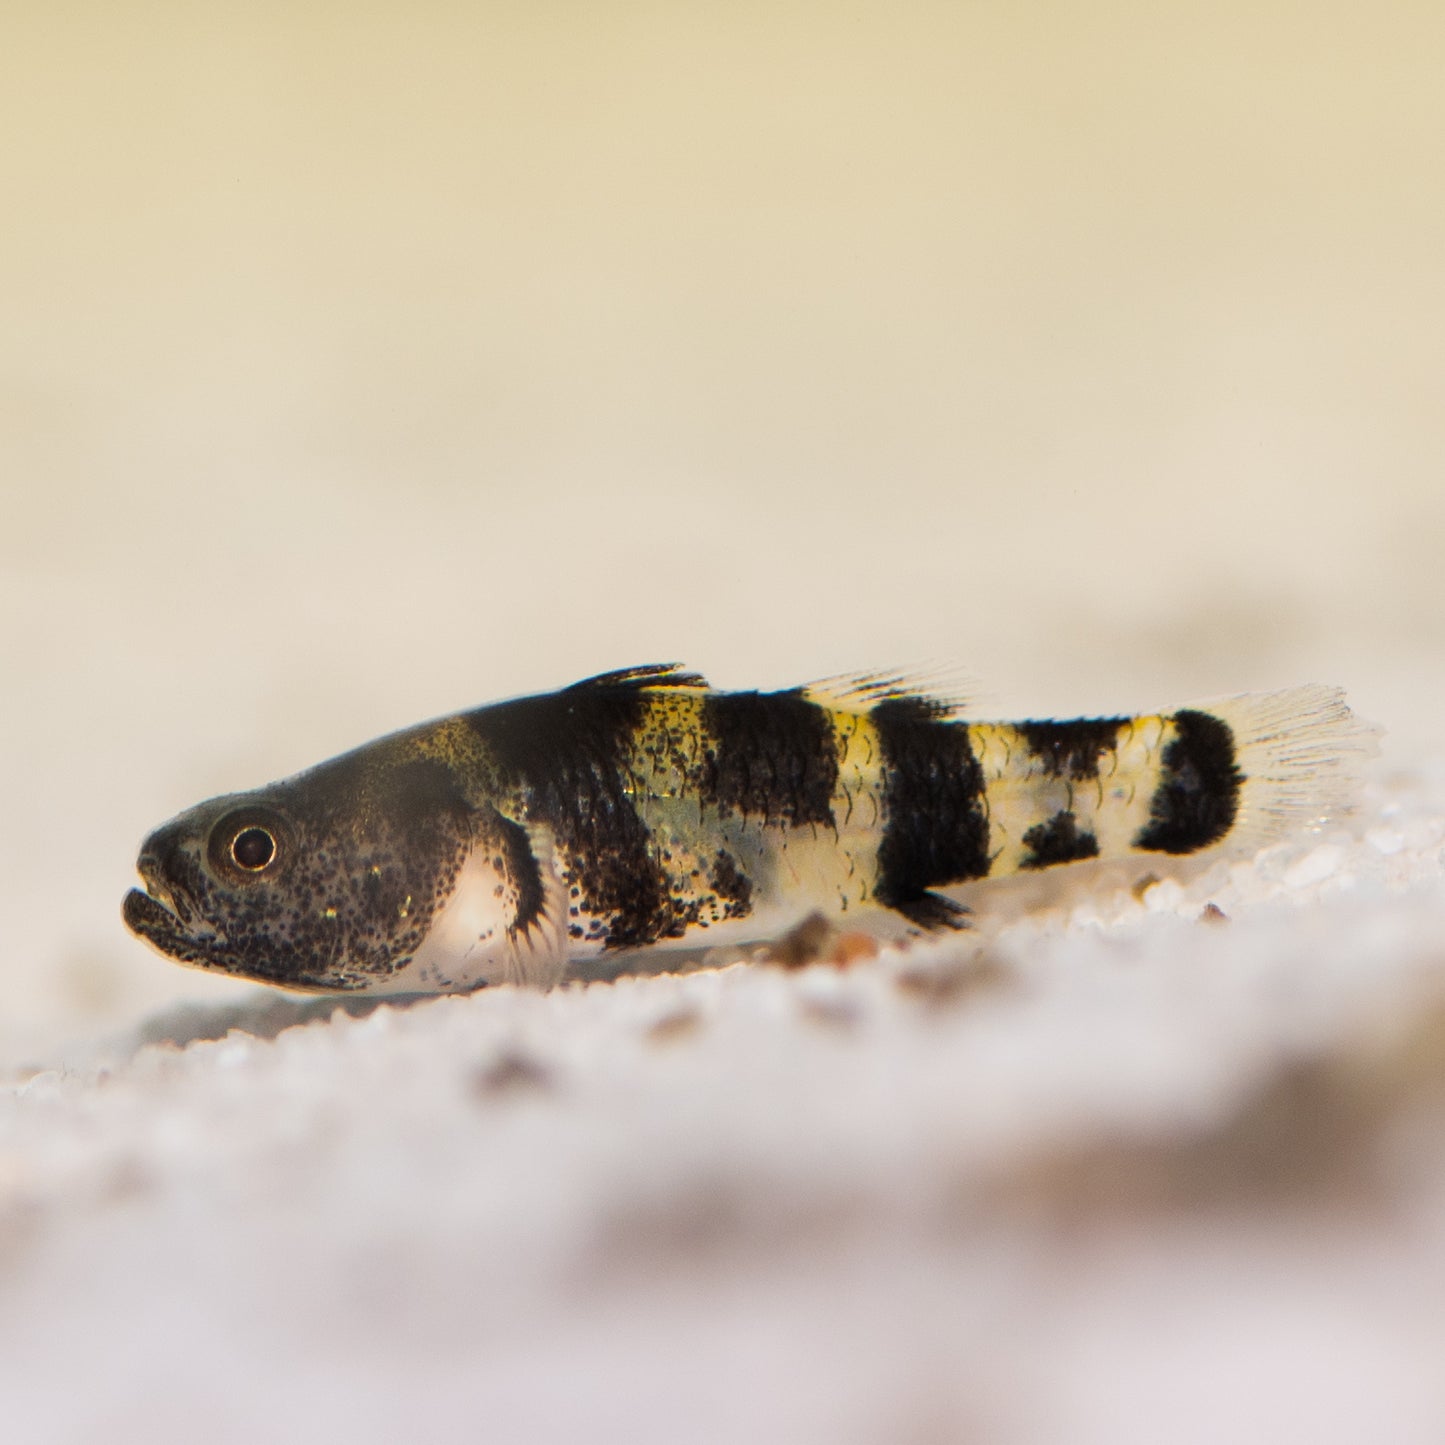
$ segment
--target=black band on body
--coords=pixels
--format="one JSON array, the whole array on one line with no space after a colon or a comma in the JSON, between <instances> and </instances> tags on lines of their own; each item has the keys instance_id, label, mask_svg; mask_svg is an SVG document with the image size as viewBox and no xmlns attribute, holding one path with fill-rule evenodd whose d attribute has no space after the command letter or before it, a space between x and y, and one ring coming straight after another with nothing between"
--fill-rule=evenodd
<instances>
[{"instance_id":1,"label":"black band on body","mask_svg":"<svg viewBox=\"0 0 1445 1445\"><path fill-rule=\"evenodd\" d=\"M605 680L558 693L501 704L469 714L467 719L488 746L505 783L522 789L530 819L548 824L574 871L570 883L581 891L577 902L590 914L608 920L605 942L608 949L640 946L682 932L682 922L675 915L661 862L654 855L651 836L630 798L623 763L647 705L646 694L635 686Z\"/></svg>"},{"instance_id":2,"label":"black band on body","mask_svg":"<svg viewBox=\"0 0 1445 1445\"><path fill-rule=\"evenodd\" d=\"M701 785L702 801L715 803L723 814L737 813L791 826L834 823L832 801L839 774L838 751L831 720L826 710L794 691L770 693L711 694L703 704L702 725L708 749Z\"/></svg>"},{"instance_id":3,"label":"black band on body","mask_svg":"<svg viewBox=\"0 0 1445 1445\"><path fill-rule=\"evenodd\" d=\"M1049 774L1075 781L1083 781L1098 776L1100 756L1105 752L1116 750L1119 731L1129 719L1104 718L1059 722L1049 721L1020 723L1017 727L1029 750L1043 761Z\"/></svg>"},{"instance_id":4,"label":"black band on body","mask_svg":"<svg viewBox=\"0 0 1445 1445\"><path fill-rule=\"evenodd\" d=\"M884 768L885 826L877 856L878 876L876 894L889 907L917 900L931 888L986 876L989 871L987 816L984 807L984 780L965 725L940 719L926 702L907 698L885 701L870 711L871 720L878 732Z\"/></svg>"},{"instance_id":5,"label":"black band on body","mask_svg":"<svg viewBox=\"0 0 1445 1445\"><path fill-rule=\"evenodd\" d=\"M1162 776L1151 803L1151 820L1134 841L1135 848L1174 854L1192 853L1220 840L1234 824L1243 777L1237 766L1233 734L1227 723L1207 713L1185 709L1172 717L1177 736L1164 748Z\"/></svg>"}]
</instances>

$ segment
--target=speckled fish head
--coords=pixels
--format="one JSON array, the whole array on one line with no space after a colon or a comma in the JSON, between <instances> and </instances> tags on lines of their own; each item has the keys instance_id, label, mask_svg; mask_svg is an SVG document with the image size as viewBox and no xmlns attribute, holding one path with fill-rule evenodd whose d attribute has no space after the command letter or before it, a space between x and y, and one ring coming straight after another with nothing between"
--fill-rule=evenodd
<instances>
[{"instance_id":1,"label":"speckled fish head","mask_svg":"<svg viewBox=\"0 0 1445 1445\"><path fill-rule=\"evenodd\" d=\"M362 749L268 787L202 803L161 826L143 843L137 865L147 891L130 891L122 909L127 927L165 954L185 964L291 988L363 989L383 982L407 962L423 940L438 908L450 893L471 845L470 811L444 762L416 755L402 738Z\"/></svg>"}]
</instances>

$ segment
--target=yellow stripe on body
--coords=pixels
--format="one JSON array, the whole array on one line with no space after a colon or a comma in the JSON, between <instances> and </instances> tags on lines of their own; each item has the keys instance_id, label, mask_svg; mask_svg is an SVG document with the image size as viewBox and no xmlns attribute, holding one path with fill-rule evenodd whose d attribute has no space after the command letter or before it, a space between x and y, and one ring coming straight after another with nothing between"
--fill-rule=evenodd
<instances>
[{"instance_id":1,"label":"yellow stripe on body","mask_svg":"<svg viewBox=\"0 0 1445 1445\"><path fill-rule=\"evenodd\" d=\"M666 876L669 893L679 911L696 913L696 927L713 927L725 921L729 906L709 880L716 871L719 852L726 852L749 877L743 838L723 836L716 807L705 804L699 784L706 767L709 740L702 722L702 698L695 690L659 691L649 693L625 760L623 788L651 838L650 848Z\"/></svg>"},{"instance_id":2,"label":"yellow stripe on body","mask_svg":"<svg viewBox=\"0 0 1445 1445\"><path fill-rule=\"evenodd\" d=\"M1165 717L1146 714L1123 723L1099 755L1097 775L1078 777L1052 769L1048 760L1031 748L1021 727L1002 723L969 725L970 741L983 774L989 830L990 877L1016 872L1026 867L1033 850L1024 839L1031 829L1047 825L1060 814L1072 813L1078 833L1094 835L1101 858L1129 854L1134 840L1149 821L1153 796L1161 778L1163 750L1175 735L1172 722Z\"/></svg>"},{"instance_id":3,"label":"yellow stripe on body","mask_svg":"<svg viewBox=\"0 0 1445 1445\"><path fill-rule=\"evenodd\" d=\"M866 715L829 710L838 752L838 779L832 802L837 837L829 840L833 857L821 860L817 872L832 875L830 881L841 911L870 904L877 870L877 853L884 826L884 784L880 746L876 727Z\"/></svg>"},{"instance_id":4,"label":"yellow stripe on body","mask_svg":"<svg viewBox=\"0 0 1445 1445\"><path fill-rule=\"evenodd\" d=\"M682 906L697 902L700 926L712 927L726 920L708 878L720 851L728 853L752 884L755 927L770 913L843 912L870 904L883 821L881 752L875 728L866 716L826 709L839 768L831 799L832 825L825 821L789 825L786 821L722 808L709 796L708 767L719 746L706 727L706 694L680 692L651 695L629 750L627 792L652 837L675 897Z\"/></svg>"}]
</instances>

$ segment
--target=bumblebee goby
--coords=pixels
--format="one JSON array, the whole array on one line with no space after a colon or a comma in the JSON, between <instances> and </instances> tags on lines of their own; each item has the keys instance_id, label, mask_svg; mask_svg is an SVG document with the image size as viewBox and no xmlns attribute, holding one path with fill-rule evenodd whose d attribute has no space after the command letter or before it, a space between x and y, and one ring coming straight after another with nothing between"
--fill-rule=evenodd
<instances>
[{"instance_id":1,"label":"bumblebee goby","mask_svg":"<svg viewBox=\"0 0 1445 1445\"><path fill-rule=\"evenodd\" d=\"M835 922L891 913L919 931L964 926L967 911L940 889L1083 860L1254 848L1348 809L1372 736L1333 688L1314 686L1242 696L1159 715L1016 723L968 721L959 705L903 677L873 674L776 692L715 692L697 675L667 664L604 674L558 692L499 703L396 733L278 783L203 803L158 828L143 844L137 866L147 891L131 890L122 910L129 929L182 963L293 989L445 993L503 981L548 986L566 977L569 964L607 952L770 940L815 912Z\"/></svg>"}]
</instances>

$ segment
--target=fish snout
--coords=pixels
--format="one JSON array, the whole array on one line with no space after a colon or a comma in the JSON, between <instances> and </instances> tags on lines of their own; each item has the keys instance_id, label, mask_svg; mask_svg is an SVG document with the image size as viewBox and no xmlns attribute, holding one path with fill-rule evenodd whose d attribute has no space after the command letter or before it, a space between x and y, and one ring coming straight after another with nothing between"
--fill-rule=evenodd
<instances>
[{"instance_id":1,"label":"fish snout","mask_svg":"<svg viewBox=\"0 0 1445 1445\"><path fill-rule=\"evenodd\" d=\"M167 908L182 925L191 925L198 913L195 898L184 882L182 876L189 861L177 830L169 825L158 830L145 840L137 859L136 868L150 897Z\"/></svg>"}]
</instances>

